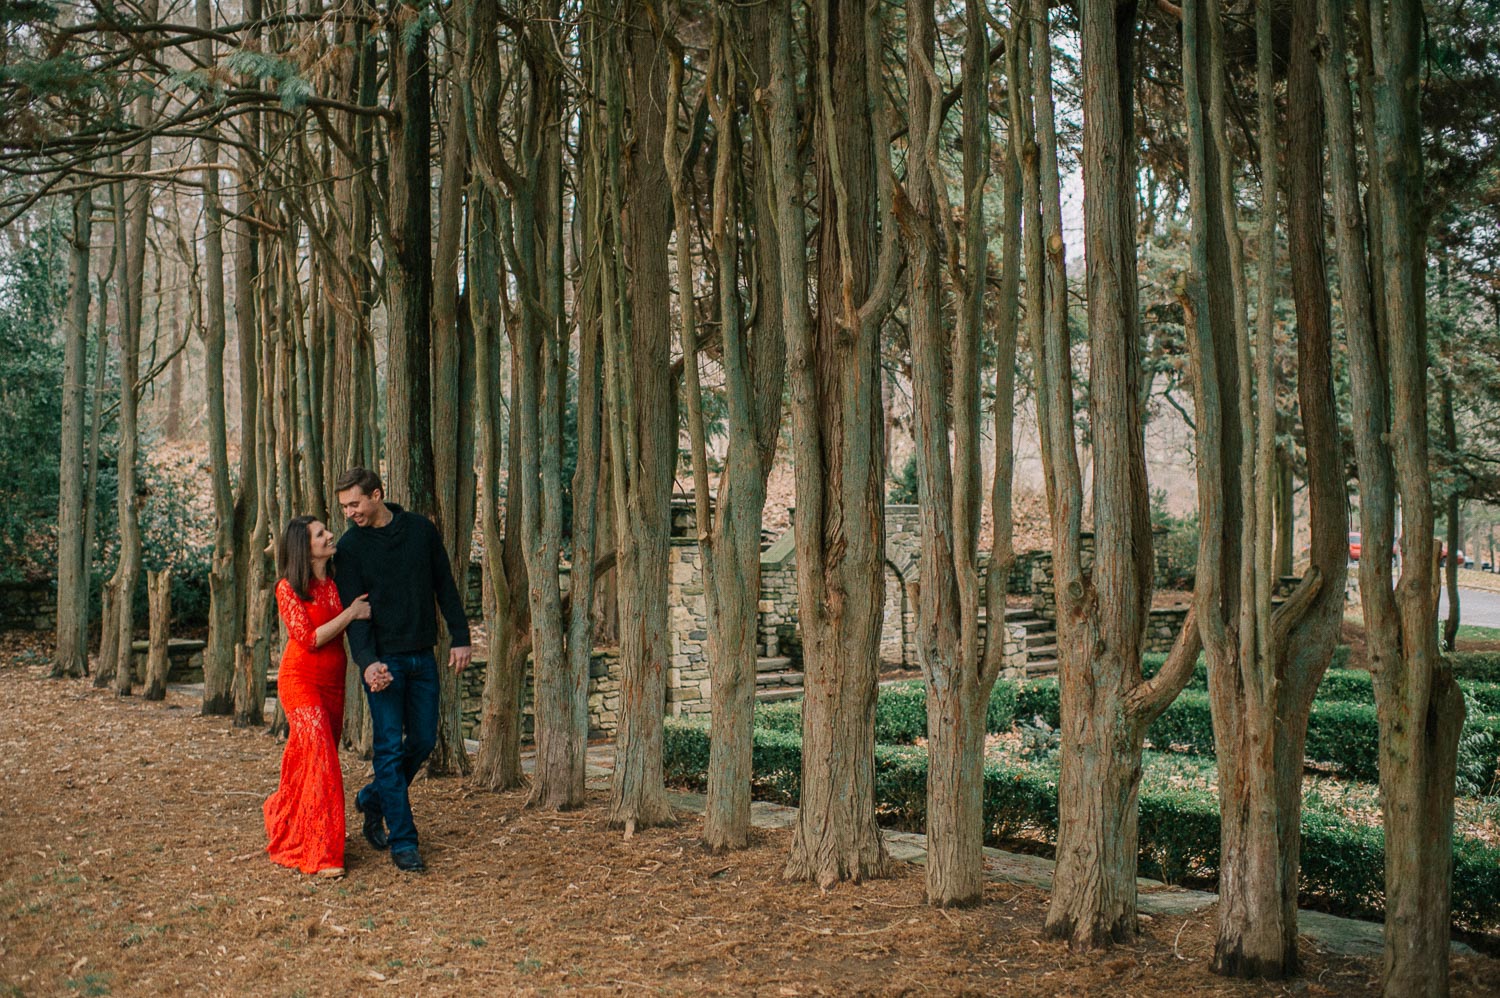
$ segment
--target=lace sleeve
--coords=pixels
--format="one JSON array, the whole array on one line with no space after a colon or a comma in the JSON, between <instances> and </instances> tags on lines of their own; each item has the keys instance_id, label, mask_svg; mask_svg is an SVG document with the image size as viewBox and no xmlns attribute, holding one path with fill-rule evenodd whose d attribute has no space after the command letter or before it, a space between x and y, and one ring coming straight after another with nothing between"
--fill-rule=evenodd
<instances>
[{"instance_id":1,"label":"lace sleeve","mask_svg":"<svg viewBox=\"0 0 1500 998\"><path fill-rule=\"evenodd\" d=\"M317 650L316 629L307 610L307 605L298 597L286 579L282 579L277 583L276 593L278 608L289 638L309 651Z\"/></svg>"}]
</instances>

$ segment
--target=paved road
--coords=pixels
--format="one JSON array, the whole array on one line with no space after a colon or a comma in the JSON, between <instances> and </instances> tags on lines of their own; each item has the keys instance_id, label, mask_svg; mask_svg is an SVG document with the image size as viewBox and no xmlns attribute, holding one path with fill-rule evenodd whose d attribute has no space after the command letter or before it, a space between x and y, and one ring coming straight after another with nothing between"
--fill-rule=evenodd
<instances>
[{"instance_id":1,"label":"paved road","mask_svg":"<svg viewBox=\"0 0 1500 998\"><path fill-rule=\"evenodd\" d=\"M1464 588L1460 588L1460 624L1500 628L1500 593ZM1440 602L1439 619L1444 620L1447 616L1447 597L1445 588Z\"/></svg>"}]
</instances>

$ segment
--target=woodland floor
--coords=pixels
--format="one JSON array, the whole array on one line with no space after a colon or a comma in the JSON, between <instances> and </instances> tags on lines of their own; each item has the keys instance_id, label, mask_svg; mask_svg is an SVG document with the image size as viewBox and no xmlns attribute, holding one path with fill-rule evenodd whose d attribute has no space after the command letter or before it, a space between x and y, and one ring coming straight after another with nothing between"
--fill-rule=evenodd
<instances>
[{"instance_id":1,"label":"woodland floor","mask_svg":"<svg viewBox=\"0 0 1500 998\"><path fill-rule=\"evenodd\" d=\"M317 881L273 866L264 859L260 804L276 783L281 745L260 731L234 730L225 719L199 717L195 700L173 692L165 704L118 698L80 681L44 680L46 648L28 636L0 636L0 742L10 766L0 794L0 987L6 994L460 995L555 991L691 994L1350 995L1370 993L1379 967L1374 961L1328 956L1303 941L1304 977L1281 985L1229 983L1207 973L1214 913L1146 920L1140 942L1102 955L1078 956L1040 937L1047 896L1038 890L991 882L981 907L944 913L924 906L921 867L900 864L892 878L826 892L780 881L790 833L757 831L752 849L726 858L707 855L696 844L700 818L688 814L677 828L645 831L629 841L602 827L604 796L594 792L586 810L564 815L527 812L523 793L479 794L458 780L420 780L412 790L430 873L404 876L364 844L352 820L344 881ZM1500 960L1464 956L1454 960L1454 994L1500 994ZM363 777L365 763L345 755L346 788Z\"/></svg>"}]
</instances>

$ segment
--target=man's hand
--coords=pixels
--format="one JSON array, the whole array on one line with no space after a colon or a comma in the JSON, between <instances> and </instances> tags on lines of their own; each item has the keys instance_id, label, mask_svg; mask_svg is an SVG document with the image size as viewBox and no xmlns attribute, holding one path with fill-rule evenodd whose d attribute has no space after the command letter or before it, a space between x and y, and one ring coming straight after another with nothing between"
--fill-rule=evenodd
<instances>
[{"instance_id":1,"label":"man's hand","mask_svg":"<svg viewBox=\"0 0 1500 998\"><path fill-rule=\"evenodd\" d=\"M373 692L380 692L390 685L393 680L387 665L382 662L374 662L365 669L363 674L366 685Z\"/></svg>"},{"instance_id":2,"label":"man's hand","mask_svg":"<svg viewBox=\"0 0 1500 998\"><path fill-rule=\"evenodd\" d=\"M472 655L472 649L468 646L450 648L449 666L457 673L462 673L470 663Z\"/></svg>"}]
</instances>

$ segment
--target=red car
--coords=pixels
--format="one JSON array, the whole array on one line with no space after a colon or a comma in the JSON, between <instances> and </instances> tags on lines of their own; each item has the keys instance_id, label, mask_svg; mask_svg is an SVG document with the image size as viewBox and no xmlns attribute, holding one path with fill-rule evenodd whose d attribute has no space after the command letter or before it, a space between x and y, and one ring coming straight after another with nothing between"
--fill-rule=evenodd
<instances>
[{"instance_id":1,"label":"red car","mask_svg":"<svg viewBox=\"0 0 1500 998\"><path fill-rule=\"evenodd\" d=\"M1351 532L1348 536L1349 561L1354 562L1359 562L1361 551L1361 534L1357 532Z\"/></svg>"}]
</instances>

